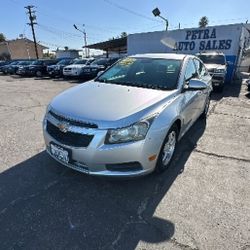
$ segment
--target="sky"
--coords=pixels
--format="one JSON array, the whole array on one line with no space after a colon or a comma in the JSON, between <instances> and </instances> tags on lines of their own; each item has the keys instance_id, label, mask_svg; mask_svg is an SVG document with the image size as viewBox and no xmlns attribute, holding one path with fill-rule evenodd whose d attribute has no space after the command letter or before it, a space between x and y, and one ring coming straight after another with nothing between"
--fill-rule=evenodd
<instances>
[{"instance_id":1,"label":"sky","mask_svg":"<svg viewBox=\"0 0 250 250\"><path fill-rule=\"evenodd\" d=\"M162 16L166 17L169 21L169 29L177 29L180 22L181 28L189 28L198 26L199 19L203 16L207 16L209 20L209 25L215 25L246 22L246 19L250 21L249 0L182 0L98 0L5 0L1 0L0 19L0 33L4 33L7 39L15 39L22 33L28 38L32 39L31 27L27 25L28 19L24 6L30 5L34 5L37 18L37 24L35 27L37 41L51 49L62 48L66 46L73 49L80 49L83 45L83 34L73 28L73 24L77 24L78 28L83 29L83 24L87 34L87 40L88 44L104 41L110 38L118 36L124 31L129 34L134 33L164 30L165 26L164 22L160 19L153 16L152 11L155 7L159 8Z\"/></svg>"}]
</instances>

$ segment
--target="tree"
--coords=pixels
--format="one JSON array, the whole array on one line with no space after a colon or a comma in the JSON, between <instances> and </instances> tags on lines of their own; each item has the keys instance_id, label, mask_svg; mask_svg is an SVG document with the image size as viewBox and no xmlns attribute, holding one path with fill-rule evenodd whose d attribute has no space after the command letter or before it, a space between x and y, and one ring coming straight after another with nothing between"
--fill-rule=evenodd
<instances>
[{"instance_id":1,"label":"tree","mask_svg":"<svg viewBox=\"0 0 250 250\"><path fill-rule=\"evenodd\" d=\"M127 33L126 32L122 32L120 36L122 38L127 37Z\"/></svg>"},{"instance_id":2,"label":"tree","mask_svg":"<svg viewBox=\"0 0 250 250\"><path fill-rule=\"evenodd\" d=\"M6 41L6 39L3 33L0 33L0 42Z\"/></svg>"},{"instance_id":3,"label":"tree","mask_svg":"<svg viewBox=\"0 0 250 250\"><path fill-rule=\"evenodd\" d=\"M205 28L208 24L209 21L207 17L205 16L204 16L200 19L199 23L199 27L201 28Z\"/></svg>"}]
</instances>

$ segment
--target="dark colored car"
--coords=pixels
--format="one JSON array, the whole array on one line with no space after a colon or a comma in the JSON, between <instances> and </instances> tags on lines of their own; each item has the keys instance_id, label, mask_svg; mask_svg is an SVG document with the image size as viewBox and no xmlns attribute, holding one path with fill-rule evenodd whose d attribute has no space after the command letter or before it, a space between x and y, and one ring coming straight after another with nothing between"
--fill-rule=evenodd
<instances>
[{"instance_id":1,"label":"dark colored car","mask_svg":"<svg viewBox=\"0 0 250 250\"><path fill-rule=\"evenodd\" d=\"M55 64L58 62L58 59L53 59L47 60L41 59L35 61L30 65L22 67L17 70L17 74L23 76L37 76L39 77L47 74L47 66Z\"/></svg>"},{"instance_id":2,"label":"dark colored car","mask_svg":"<svg viewBox=\"0 0 250 250\"><path fill-rule=\"evenodd\" d=\"M109 67L121 58L100 58L95 60L89 65L84 67L81 73L80 77L90 79L94 78L97 76L98 72L103 71Z\"/></svg>"},{"instance_id":3,"label":"dark colored car","mask_svg":"<svg viewBox=\"0 0 250 250\"><path fill-rule=\"evenodd\" d=\"M17 71L20 67L27 66L33 63L35 61L33 60L25 60L23 61L17 61L16 64L13 64L8 66L6 71L7 71L8 74L16 74Z\"/></svg>"},{"instance_id":4,"label":"dark colored car","mask_svg":"<svg viewBox=\"0 0 250 250\"><path fill-rule=\"evenodd\" d=\"M5 65L0 66L0 72L4 73L5 74L9 73L8 72L8 66L9 68L12 64L13 65L17 64L18 61L10 61L4 64Z\"/></svg>"},{"instance_id":5,"label":"dark colored car","mask_svg":"<svg viewBox=\"0 0 250 250\"><path fill-rule=\"evenodd\" d=\"M59 77L63 76L63 69L64 67L69 65L72 64L77 61L77 59L67 58L68 59L64 59L60 60L57 64L47 66L47 74L48 72L49 76L54 77Z\"/></svg>"}]
</instances>

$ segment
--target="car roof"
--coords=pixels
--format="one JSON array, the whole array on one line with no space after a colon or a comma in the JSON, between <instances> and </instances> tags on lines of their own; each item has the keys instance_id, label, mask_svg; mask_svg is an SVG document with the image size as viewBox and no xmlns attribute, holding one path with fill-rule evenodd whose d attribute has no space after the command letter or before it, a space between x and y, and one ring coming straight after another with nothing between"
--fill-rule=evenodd
<instances>
[{"instance_id":1,"label":"car roof","mask_svg":"<svg viewBox=\"0 0 250 250\"><path fill-rule=\"evenodd\" d=\"M147 53L145 54L138 54L130 56L130 57L139 58L150 58L165 59L169 59L182 60L186 57L188 56L189 57L195 57L191 55L182 54L168 53Z\"/></svg>"}]
</instances>

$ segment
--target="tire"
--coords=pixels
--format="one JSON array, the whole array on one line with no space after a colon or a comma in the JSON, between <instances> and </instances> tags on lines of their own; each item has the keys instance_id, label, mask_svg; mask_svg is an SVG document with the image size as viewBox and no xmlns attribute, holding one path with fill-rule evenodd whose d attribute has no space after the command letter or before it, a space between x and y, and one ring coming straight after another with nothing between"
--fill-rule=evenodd
<instances>
[{"instance_id":1,"label":"tire","mask_svg":"<svg viewBox=\"0 0 250 250\"><path fill-rule=\"evenodd\" d=\"M206 102L204 109L200 117L202 119L206 119L207 118L208 110L209 112L210 100L210 96L208 96Z\"/></svg>"},{"instance_id":2,"label":"tire","mask_svg":"<svg viewBox=\"0 0 250 250\"><path fill-rule=\"evenodd\" d=\"M223 92L224 86L225 85L222 85L218 86L215 90L217 91L215 92L222 93Z\"/></svg>"},{"instance_id":3,"label":"tire","mask_svg":"<svg viewBox=\"0 0 250 250\"><path fill-rule=\"evenodd\" d=\"M36 74L37 77L41 77L42 76L42 72L41 71L37 71Z\"/></svg>"},{"instance_id":4,"label":"tire","mask_svg":"<svg viewBox=\"0 0 250 250\"><path fill-rule=\"evenodd\" d=\"M168 169L174 156L176 148L179 131L177 126L175 123L170 129L164 141L159 154L156 165L155 172L160 173L161 173Z\"/></svg>"}]
</instances>

